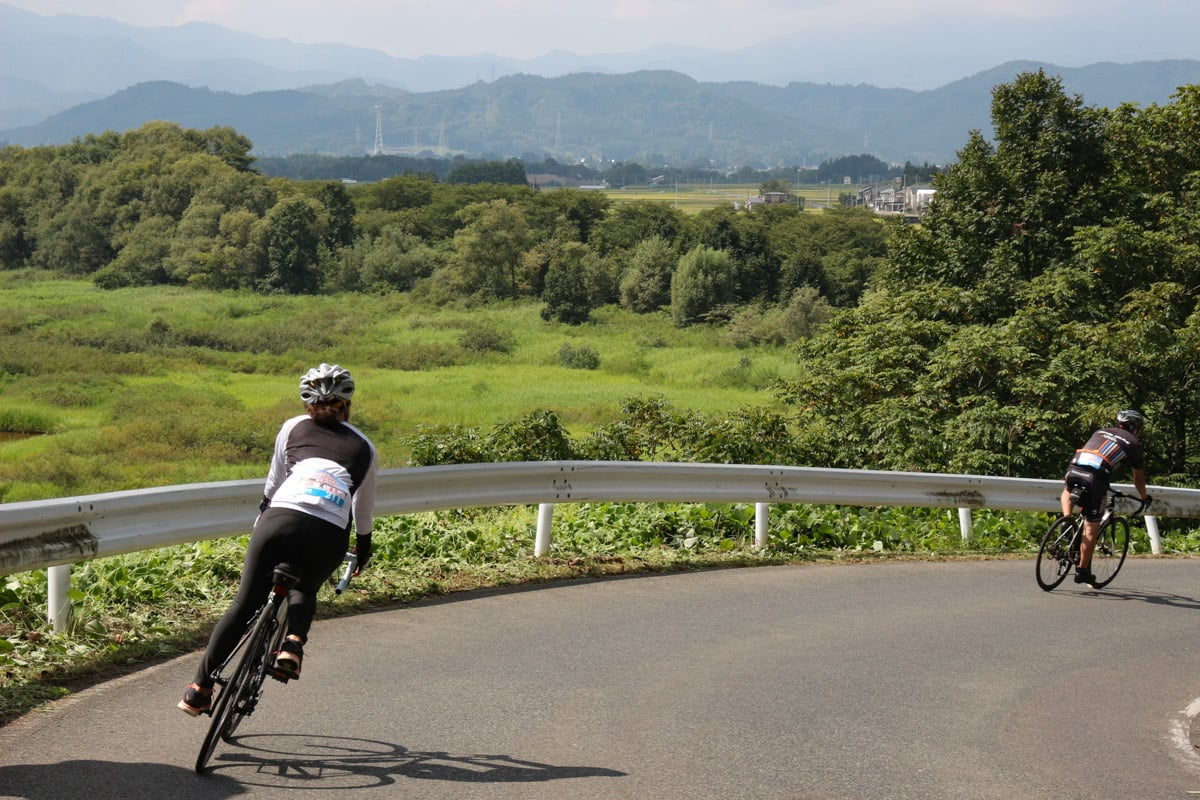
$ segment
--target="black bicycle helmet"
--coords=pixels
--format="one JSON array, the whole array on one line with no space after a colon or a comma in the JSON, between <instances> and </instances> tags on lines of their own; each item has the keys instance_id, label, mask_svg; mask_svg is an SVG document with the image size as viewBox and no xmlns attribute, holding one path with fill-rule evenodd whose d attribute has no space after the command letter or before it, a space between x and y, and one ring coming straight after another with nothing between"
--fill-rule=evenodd
<instances>
[{"instance_id":1,"label":"black bicycle helmet","mask_svg":"<svg viewBox=\"0 0 1200 800\"><path fill-rule=\"evenodd\" d=\"M339 401L349 401L354 393L355 384L350 372L340 366L323 363L311 369L302 376L299 383L299 391L300 397L306 406Z\"/></svg>"},{"instance_id":2,"label":"black bicycle helmet","mask_svg":"<svg viewBox=\"0 0 1200 800\"><path fill-rule=\"evenodd\" d=\"M1144 417L1142 413L1136 410L1131 409L1127 409L1119 412L1116 417L1118 425L1135 433L1140 433L1144 425Z\"/></svg>"}]
</instances>

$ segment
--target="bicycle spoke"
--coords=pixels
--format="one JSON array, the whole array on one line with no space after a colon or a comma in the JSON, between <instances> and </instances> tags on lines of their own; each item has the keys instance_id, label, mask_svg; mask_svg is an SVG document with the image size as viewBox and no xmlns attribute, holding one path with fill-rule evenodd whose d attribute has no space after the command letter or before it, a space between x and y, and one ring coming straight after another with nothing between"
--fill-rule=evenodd
<instances>
[{"instance_id":1,"label":"bicycle spoke","mask_svg":"<svg viewBox=\"0 0 1200 800\"><path fill-rule=\"evenodd\" d=\"M1073 565L1072 556L1072 545L1075 535L1072 517L1060 517L1048 528L1040 543L1036 566L1036 576L1039 586L1046 591L1052 590L1063 581Z\"/></svg>"}]
</instances>

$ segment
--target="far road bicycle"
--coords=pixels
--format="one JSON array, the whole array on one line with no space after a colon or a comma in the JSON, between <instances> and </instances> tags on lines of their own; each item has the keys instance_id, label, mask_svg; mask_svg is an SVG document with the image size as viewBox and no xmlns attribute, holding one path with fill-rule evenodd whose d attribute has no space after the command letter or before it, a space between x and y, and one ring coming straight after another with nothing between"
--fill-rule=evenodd
<instances>
[{"instance_id":1,"label":"far road bicycle","mask_svg":"<svg viewBox=\"0 0 1200 800\"><path fill-rule=\"evenodd\" d=\"M1082 511L1078 510L1071 514L1058 517L1050 526L1042 538L1037 557L1036 574L1038 584L1044 591L1051 591L1063 582L1072 569L1078 569L1084 522ZM1094 588L1102 588L1113 580L1121 568L1128 552L1130 537L1130 518L1116 513L1115 508L1118 498L1137 501L1138 505L1131 515L1136 515L1145 510L1146 504L1138 498L1110 487L1090 567L1096 581L1090 584ZM1073 497L1073 505L1078 506L1078 499Z\"/></svg>"},{"instance_id":2,"label":"far road bicycle","mask_svg":"<svg viewBox=\"0 0 1200 800\"><path fill-rule=\"evenodd\" d=\"M219 740L229 742L243 718L253 713L262 696L266 679L270 677L286 684L288 679L277 675L274 668L275 657L286 634L286 613L288 605L288 593L298 580L286 564L278 564L273 573L271 590L264 604L247 625L246 631L232 653L213 673L216 694L210 712L212 720L195 764L195 771L202 774ZM357 564L357 557L352 553L347 553L345 559L347 564L335 591L339 594L346 588Z\"/></svg>"}]
</instances>

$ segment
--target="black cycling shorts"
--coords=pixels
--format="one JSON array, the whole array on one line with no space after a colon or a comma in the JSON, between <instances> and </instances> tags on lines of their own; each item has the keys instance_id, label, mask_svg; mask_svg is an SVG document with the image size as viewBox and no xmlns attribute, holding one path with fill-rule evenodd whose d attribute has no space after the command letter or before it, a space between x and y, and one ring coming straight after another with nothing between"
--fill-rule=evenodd
<instances>
[{"instance_id":1,"label":"black cycling shorts","mask_svg":"<svg viewBox=\"0 0 1200 800\"><path fill-rule=\"evenodd\" d=\"M1069 491L1080 490L1080 504L1085 520L1093 522L1100 522L1103 514L1103 506L1109 485L1108 477L1093 469L1073 464L1069 466L1064 481Z\"/></svg>"}]
</instances>

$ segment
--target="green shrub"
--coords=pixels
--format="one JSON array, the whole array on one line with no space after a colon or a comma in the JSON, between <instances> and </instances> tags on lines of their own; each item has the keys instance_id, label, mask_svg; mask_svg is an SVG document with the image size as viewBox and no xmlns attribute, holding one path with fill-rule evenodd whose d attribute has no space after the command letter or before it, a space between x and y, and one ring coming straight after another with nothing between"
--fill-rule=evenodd
<instances>
[{"instance_id":1,"label":"green shrub","mask_svg":"<svg viewBox=\"0 0 1200 800\"><path fill-rule=\"evenodd\" d=\"M125 384L118 375L82 372L60 372L51 375L21 380L8 392L15 396L26 395L39 402L64 408L88 408L108 403Z\"/></svg>"},{"instance_id":2,"label":"green shrub","mask_svg":"<svg viewBox=\"0 0 1200 800\"><path fill-rule=\"evenodd\" d=\"M559 363L567 368L593 370L600 368L600 357L594 348L588 345L573 346L569 343L563 343L558 352Z\"/></svg>"},{"instance_id":3,"label":"green shrub","mask_svg":"<svg viewBox=\"0 0 1200 800\"><path fill-rule=\"evenodd\" d=\"M373 348L365 355L365 362L375 367L407 371L421 371L453 366L463 362L463 351L459 347L435 342L411 342L400 345Z\"/></svg>"},{"instance_id":4,"label":"green shrub","mask_svg":"<svg viewBox=\"0 0 1200 800\"><path fill-rule=\"evenodd\" d=\"M515 421L497 425L487 434L478 429L459 426L420 428L416 434L407 440L410 446L410 462L415 466L463 463L482 463L572 459L576 455L569 436L556 413L548 411L535 411Z\"/></svg>"},{"instance_id":5,"label":"green shrub","mask_svg":"<svg viewBox=\"0 0 1200 800\"><path fill-rule=\"evenodd\" d=\"M460 338L459 343L462 348L470 352L477 353L495 352L500 353L509 353L515 346L515 337L492 324L482 322L478 322L470 325Z\"/></svg>"}]
</instances>

